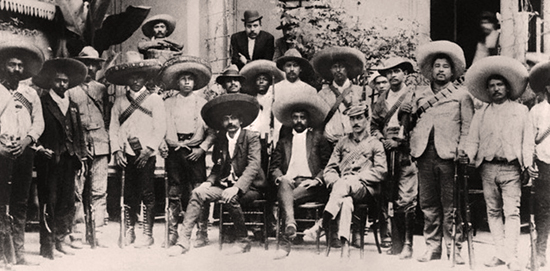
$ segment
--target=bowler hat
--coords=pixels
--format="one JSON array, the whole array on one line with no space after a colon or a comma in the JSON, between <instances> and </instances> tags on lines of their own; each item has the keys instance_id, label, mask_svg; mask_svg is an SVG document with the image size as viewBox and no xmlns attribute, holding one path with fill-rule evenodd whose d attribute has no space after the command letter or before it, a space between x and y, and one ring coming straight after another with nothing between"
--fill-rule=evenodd
<instances>
[{"instance_id":1,"label":"bowler hat","mask_svg":"<svg viewBox=\"0 0 550 271\"><path fill-rule=\"evenodd\" d=\"M72 88L76 86L81 84L85 80L87 73L87 67L81 62L71 58L56 58L48 60L43 64L42 68L39 73L32 78L32 82L39 87L45 89L50 89L52 86L51 81L58 71L59 72L64 73L69 79L69 84L68 88Z\"/></svg>"},{"instance_id":2,"label":"bowler hat","mask_svg":"<svg viewBox=\"0 0 550 271\"><path fill-rule=\"evenodd\" d=\"M211 100L204 105L201 111L201 115L206 124L214 130L223 130L222 119L223 116L230 115L239 116L243 128L251 124L256 118L259 112L260 106L256 99L252 96L245 94L236 93L232 94L227 94L221 95Z\"/></svg>"},{"instance_id":3,"label":"bowler hat","mask_svg":"<svg viewBox=\"0 0 550 271\"><path fill-rule=\"evenodd\" d=\"M244 13L244 15L242 21L246 23L250 23L255 21L260 20L264 17L262 16L260 16L259 12L256 10L246 10Z\"/></svg>"}]
</instances>

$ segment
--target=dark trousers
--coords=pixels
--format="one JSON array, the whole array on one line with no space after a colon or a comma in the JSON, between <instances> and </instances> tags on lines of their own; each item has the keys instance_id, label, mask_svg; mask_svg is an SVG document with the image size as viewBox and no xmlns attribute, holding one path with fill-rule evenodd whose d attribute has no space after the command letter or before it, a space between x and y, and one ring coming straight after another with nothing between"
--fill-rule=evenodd
<instances>
[{"instance_id":1,"label":"dark trousers","mask_svg":"<svg viewBox=\"0 0 550 271\"><path fill-rule=\"evenodd\" d=\"M37 184L40 207L40 236L41 252L49 253L52 249L55 242L59 242L63 241L70 229L75 213L75 173L80 168L81 164L76 156L72 156L65 152L60 155L58 161L56 158L48 159L44 156L40 156L36 163L38 180Z\"/></svg>"},{"instance_id":2,"label":"dark trousers","mask_svg":"<svg viewBox=\"0 0 550 271\"><path fill-rule=\"evenodd\" d=\"M21 156L14 160L0 156L0 205L5 206L8 202L10 206L10 213L13 218L13 231L12 235L17 258L21 257L24 250L24 238L26 219L27 205L32 179L32 173L35 151L27 147ZM10 191L9 182L11 182L11 194Z\"/></svg>"},{"instance_id":3,"label":"dark trousers","mask_svg":"<svg viewBox=\"0 0 550 271\"><path fill-rule=\"evenodd\" d=\"M183 148L180 148L177 152L170 148L168 156L165 161L165 165L168 176L169 184L169 196L171 200L181 200L181 204L184 208L187 206L192 190L198 185L206 180L206 174L205 155L196 161L190 161L185 158L190 152Z\"/></svg>"},{"instance_id":4,"label":"dark trousers","mask_svg":"<svg viewBox=\"0 0 550 271\"><path fill-rule=\"evenodd\" d=\"M155 202L154 187L154 173L156 162L156 157L154 156L150 157L143 168L137 168L136 161L138 156L133 156L127 155L127 163L125 174L125 186L124 191L125 203L129 208L125 209L129 214L131 225L134 226L137 219L138 210L139 210L141 200L148 210L147 214L150 218L154 217L152 210Z\"/></svg>"},{"instance_id":5,"label":"dark trousers","mask_svg":"<svg viewBox=\"0 0 550 271\"><path fill-rule=\"evenodd\" d=\"M291 182L285 179L282 179L279 185L278 190L278 197L282 210L282 214L284 218L285 225L296 224L294 213L294 204L298 205L312 200L316 200L320 202L327 200L328 193L324 185L314 187L307 189L299 185L305 180L311 179L309 178L296 178L294 182Z\"/></svg>"},{"instance_id":6,"label":"dark trousers","mask_svg":"<svg viewBox=\"0 0 550 271\"><path fill-rule=\"evenodd\" d=\"M537 250L540 255L546 255L548 236L550 229L550 165L539 160L535 160L539 171L539 177L533 181L536 189L535 196L535 222L537 230Z\"/></svg>"}]
</instances>

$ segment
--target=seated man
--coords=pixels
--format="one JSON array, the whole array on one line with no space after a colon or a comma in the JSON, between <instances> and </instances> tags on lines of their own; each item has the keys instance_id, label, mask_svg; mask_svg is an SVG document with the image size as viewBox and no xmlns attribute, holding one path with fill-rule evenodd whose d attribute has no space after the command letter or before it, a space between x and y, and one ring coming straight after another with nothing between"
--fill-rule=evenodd
<instances>
[{"instance_id":1,"label":"seated man","mask_svg":"<svg viewBox=\"0 0 550 271\"><path fill-rule=\"evenodd\" d=\"M285 228L284 243L281 250L277 251L274 259L282 259L290 254L290 240L296 236L297 229L294 214L294 204L301 204L311 200L324 201L327 195L323 180L323 170L330 157L331 150L328 142L320 131L312 128L321 125L330 108L319 96L312 96L302 93L291 98L279 101L274 104L274 116L285 126L293 128L292 132L282 134L273 153L269 171L278 189L278 199L284 221Z\"/></svg>"},{"instance_id":2,"label":"seated man","mask_svg":"<svg viewBox=\"0 0 550 271\"><path fill-rule=\"evenodd\" d=\"M374 137L370 137L367 129L368 119L368 107L364 105L355 105L350 108L347 114L349 117L353 132L339 140L334 149L327 166L324 171L324 179L328 188L332 190L323 215L323 228L327 229L330 221L338 219L338 234L344 246L349 246L350 231L354 201L361 201L372 202L379 192L379 183L384 179L387 169L386 155L382 143Z\"/></svg>"},{"instance_id":3,"label":"seated man","mask_svg":"<svg viewBox=\"0 0 550 271\"><path fill-rule=\"evenodd\" d=\"M218 97L205 104L201 112L202 117L209 127L220 131L216 139L212 156L214 164L211 173L205 182L193 190L188 204L180 234L180 238L176 246L171 247L168 252L170 256L176 256L187 252L190 247L190 239L193 228L200 216L202 206L210 202L220 200L228 205L228 209L235 226L236 244L229 253L242 253L250 251L250 244L247 238L247 231L240 203L245 205L254 201L262 196L261 190L266 186L265 177L260 165L260 141L257 133L242 129L251 123L257 116L260 107L255 98L245 94L226 94Z\"/></svg>"}]
</instances>

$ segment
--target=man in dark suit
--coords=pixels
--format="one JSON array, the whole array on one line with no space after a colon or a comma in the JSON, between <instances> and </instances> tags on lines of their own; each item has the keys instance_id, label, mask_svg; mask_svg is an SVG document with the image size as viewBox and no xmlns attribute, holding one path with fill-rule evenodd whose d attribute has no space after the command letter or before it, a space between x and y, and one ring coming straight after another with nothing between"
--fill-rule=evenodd
<instances>
[{"instance_id":1,"label":"man in dark suit","mask_svg":"<svg viewBox=\"0 0 550 271\"><path fill-rule=\"evenodd\" d=\"M85 65L75 59L54 59L46 61L40 73L33 78L33 84L50 91L41 98L45 128L39 140L38 155L36 159L36 165L38 185L38 192L40 207L40 255L49 259L54 259L53 248L64 254L74 254L62 244L70 229L75 211L75 172L81 168L81 161L89 157L85 144L80 115L77 105L65 93L68 89L82 83L86 77L87 69Z\"/></svg>"},{"instance_id":2,"label":"man in dark suit","mask_svg":"<svg viewBox=\"0 0 550 271\"><path fill-rule=\"evenodd\" d=\"M245 205L261 197L263 189L266 185L265 177L260 165L260 146L259 135L255 132L243 129L255 119L259 110L259 105L254 97L244 94L227 94L218 97L205 104L200 113L208 126L219 132L215 142L212 157L214 165L208 179L192 192L179 236L181 237L176 245L171 247L168 253L171 256L176 256L188 251L190 247L190 239L193 228L200 216L201 208L210 202L220 200L228 205L228 209L235 227L236 245L232 248L231 253L242 253L250 251L250 244L247 238L247 230L245 226L243 213L240 204Z\"/></svg>"},{"instance_id":3,"label":"man in dark suit","mask_svg":"<svg viewBox=\"0 0 550 271\"><path fill-rule=\"evenodd\" d=\"M327 195L327 191L323 179L323 170L331 156L331 148L322 131L315 130L311 127L318 127L323 121L330 108L320 97L307 95L302 93L295 96L291 99L276 102L273 107L275 117L286 127L292 127L292 132L286 133L281 133L277 146L272 156L272 160L269 171L271 176L278 188L278 199L285 225L284 245L276 252L275 259L285 258L290 253L291 245L290 240L296 236L297 227L294 215L294 204L300 204L311 200L324 201Z\"/></svg>"},{"instance_id":4,"label":"man in dark suit","mask_svg":"<svg viewBox=\"0 0 550 271\"><path fill-rule=\"evenodd\" d=\"M258 11L252 10L248 10L244 12L244 19L242 19L245 27L245 31L237 32L231 36L231 45L230 49L231 51L232 63L238 66L239 70L246 64L252 60L262 59L271 60L273 59L274 51L274 37L269 33L261 30L262 25L260 20L264 17L259 15Z\"/></svg>"}]
</instances>

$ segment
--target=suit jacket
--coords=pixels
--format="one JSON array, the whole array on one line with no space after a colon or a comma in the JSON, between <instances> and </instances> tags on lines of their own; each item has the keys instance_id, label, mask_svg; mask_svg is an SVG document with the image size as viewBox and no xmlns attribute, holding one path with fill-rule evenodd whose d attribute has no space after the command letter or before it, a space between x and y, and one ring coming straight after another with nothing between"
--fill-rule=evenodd
<instances>
[{"instance_id":1,"label":"suit jacket","mask_svg":"<svg viewBox=\"0 0 550 271\"><path fill-rule=\"evenodd\" d=\"M239 61L239 53L245 56L248 61L253 60L261 59L272 60L274 53L274 37L269 33L261 30L256 38L255 43L253 54L253 58L251 59L248 52L248 38L245 31L241 31L236 33L231 36L231 45L230 49L231 51L232 63L238 66L239 70L245 65Z\"/></svg>"},{"instance_id":2,"label":"suit jacket","mask_svg":"<svg viewBox=\"0 0 550 271\"><path fill-rule=\"evenodd\" d=\"M331 149L329 143L323 135L321 131L313 130L308 130L306 137L306 146L308 166L314 178L318 178L323 182L323 171L331 155ZM293 133L285 133L287 134L282 134L272 155L270 169L269 169L272 180L274 180L281 176L286 175L292 154Z\"/></svg>"},{"instance_id":3,"label":"suit jacket","mask_svg":"<svg viewBox=\"0 0 550 271\"><path fill-rule=\"evenodd\" d=\"M250 189L261 191L267 186L264 173L261 167L261 147L258 133L249 130L241 129L235 148L234 156L231 159L228 150L228 141L225 132L219 132L215 142L212 157L214 165L207 180L213 184L217 183L222 179L228 176L232 166L235 174L238 179L235 185L244 194Z\"/></svg>"},{"instance_id":4,"label":"suit jacket","mask_svg":"<svg viewBox=\"0 0 550 271\"><path fill-rule=\"evenodd\" d=\"M61 154L67 151L71 156L75 156L80 160L88 156L85 143L79 110L77 104L71 101L66 115L63 115L56 102L52 99L50 95L48 94L41 97L45 127L44 131L38 141L38 143L44 147L53 151L56 161L58 161Z\"/></svg>"}]
</instances>

